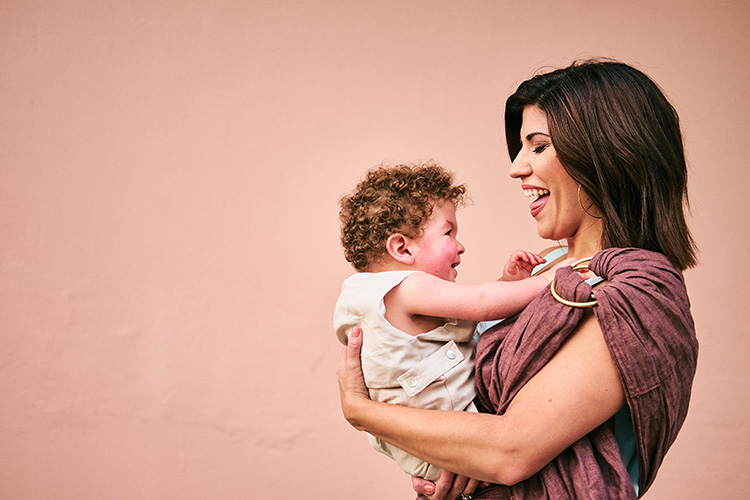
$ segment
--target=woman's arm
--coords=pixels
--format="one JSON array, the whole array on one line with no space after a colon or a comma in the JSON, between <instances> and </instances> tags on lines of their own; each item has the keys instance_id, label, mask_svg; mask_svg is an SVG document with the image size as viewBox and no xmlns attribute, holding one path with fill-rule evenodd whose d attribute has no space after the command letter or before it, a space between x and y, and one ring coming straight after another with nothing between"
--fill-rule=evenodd
<instances>
[{"instance_id":1,"label":"woman's arm","mask_svg":"<svg viewBox=\"0 0 750 500\"><path fill-rule=\"evenodd\" d=\"M497 281L474 285L465 285L441 279L426 273L419 272L410 275L388 293L386 306L397 303L399 310L411 315L418 315L453 318L478 321L506 318L519 312L549 284L549 279L541 275L517 281Z\"/></svg>"},{"instance_id":2,"label":"woman's arm","mask_svg":"<svg viewBox=\"0 0 750 500\"><path fill-rule=\"evenodd\" d=\"M359 357L362 336L352 336L342 355L338 370L342 409L347 420L357 429L367 431L443 469L480 480L503 484L514 484L533 475L573 443L613 416L625 403L623 390L617 370L611 358L596 319L589 312L576 331L557 353L518 393L503 416L465 412L426 410L370 401L364 386Z\"/></svg>"}]
</instances>

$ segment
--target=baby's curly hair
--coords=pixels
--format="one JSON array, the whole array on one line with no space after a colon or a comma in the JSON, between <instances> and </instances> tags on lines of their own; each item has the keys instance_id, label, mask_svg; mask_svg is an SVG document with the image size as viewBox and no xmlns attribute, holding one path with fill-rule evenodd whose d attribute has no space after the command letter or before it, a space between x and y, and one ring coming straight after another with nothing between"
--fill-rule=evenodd
<instances>
[{"instance_id":1,"label":"baby's curly hair","mask_svg":"<svg viewBox=\"0 0 750 500\"><path fill-rule=\"evenodd\" d=\"M400 233L409 237L419 237L431 213L436 202L449 201L458 207L466 202L466 189L463 184L454 186L454 174L431 162L424 164L388 166L381 165L370 170L352 193L340 199L341 240L346 258L358 271L366 271L386 254L386 241L391 234Z\"/></svg>"}]
</instances>

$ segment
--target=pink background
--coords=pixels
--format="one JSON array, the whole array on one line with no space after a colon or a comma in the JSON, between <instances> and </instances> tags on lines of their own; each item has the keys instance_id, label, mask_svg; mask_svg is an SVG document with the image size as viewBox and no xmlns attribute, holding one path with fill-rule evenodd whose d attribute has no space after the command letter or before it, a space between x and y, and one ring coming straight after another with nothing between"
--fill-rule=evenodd
<instances>
[{"instance_id":1,"label":"pink background","mask_svg":"<svg viewBox=\"0 0 750 500\"><path fill-rule=\"evenodd\" d=\"M409 480L341 418L334 372L340 350L329 325L340 282L351 272L338 244L337 200L377 162L435 159L454 170L469 187L475 203L459 213L462 242L468 247L458 280L469 283L495 278L512 249L543 249L518 184L507 177L509 162L502 140L502 109L506 96L539 66L563 66L576 58L604 55L636 64L663 86L682 117L691 172L692 227L700 249L701 266L686 274L702 349L689 417L648 498L746 498L750 441L747 228L750 145L748 111L750 4L746 1L631 0L627 2L402 1L74 0L0 2L0 499L413 499Z\"/></svg>"}]
</instances>

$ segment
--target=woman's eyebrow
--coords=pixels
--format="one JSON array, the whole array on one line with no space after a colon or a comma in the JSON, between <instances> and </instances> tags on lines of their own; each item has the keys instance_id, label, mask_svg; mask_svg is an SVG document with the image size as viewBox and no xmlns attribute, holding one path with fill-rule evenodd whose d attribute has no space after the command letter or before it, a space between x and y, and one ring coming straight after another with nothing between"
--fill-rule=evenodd
<instances>
[{"instance_id":1,"label":"woman's eyebrow","mask_svg":"<svg viewBox=\"0 0 750 500\"><path fill-rule=\"evenodd\" d=\"M533 132L526 135L526 139L527 141L531 141L535 136L540 135L550 138L550 136L548 133L540 132Z\"/></svg>"}]
</instances>

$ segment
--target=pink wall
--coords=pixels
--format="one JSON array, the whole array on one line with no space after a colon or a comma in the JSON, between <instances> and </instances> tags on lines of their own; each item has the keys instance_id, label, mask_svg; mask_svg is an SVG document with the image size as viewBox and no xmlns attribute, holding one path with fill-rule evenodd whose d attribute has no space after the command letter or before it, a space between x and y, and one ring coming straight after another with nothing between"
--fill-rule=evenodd
<instances>
[{"instance_id":1,"label":"pink wall","mask_svg":"<svg viewBox=\"0 0 750 500\"><path fill-rule=\"evenodd\" d=\"M0 497L12 499L413 499L408 479L342 420L334 374L340 349L330 328L331 312L341 280L351 272L338 246L337 200L375 163L435 158L455 170L470 187L475 203L460 214L462 238L468 249L459 280L473 282L494 277L512 249L542 249L517 184L506 177L509 164L502 142L502 102L516 84L542 65L560 66L578 57L606 55L639 65L665 88L682 116L692 173L693 226L703 265L686 273L702 348L691 413L648 498L743 498L747 495L750 423L747 305L750 268L746 261L750 143L745 136L749 126L748 1L649 0L608 3L577 0L537 3L483 0L473 2L285 0L0 1Z\"/></svg>"}]
</instances>

